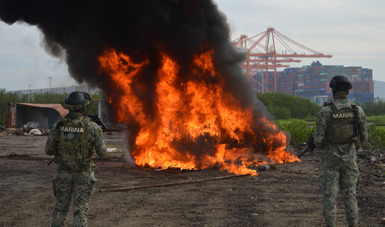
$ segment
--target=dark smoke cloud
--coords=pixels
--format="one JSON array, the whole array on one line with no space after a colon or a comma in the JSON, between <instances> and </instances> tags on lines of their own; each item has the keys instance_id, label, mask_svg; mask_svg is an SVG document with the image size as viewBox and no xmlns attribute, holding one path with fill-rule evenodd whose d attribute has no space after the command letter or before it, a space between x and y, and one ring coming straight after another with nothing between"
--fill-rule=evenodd
<instances>
[{"instance_id":1,"label":"dark smoke cloud","mask_svg":"<svg viewBox=\"0 0 385 227\"><path fill-rule=\"evenodd\" d=\"M225 17L218 9L216 4L211 0L127 0L123 1L105 0L97 1L77 0L54 1L50 0L0 0L0 19L9 24L21 21L37 26L43 32L45 49L53 56L64 59L68 65L70 75L78 82L85 82L92 86L96 86L109 93L113 88L109 87L108 77L100 75L98 58L106 49L113 48L130 56L138 62L148 59L150 63L137 82L143 88L141 98L146 101L145 109L153 115L157 115L154 107L155 85L158 79L155 73L161 62L160 52L164 52L180 64L180 75L189 75L190 67L191 59L198 53L213 49L215 54L214 65L217 71L224 79L224 89L233 94L243 107L254 108L256 115L268 115L263 105L258 101L249 81L242 74L239 64L245 56L235 51L230 40L230 31ZM258 129L269 130L262 126ZM182 76L179 80L188 80Z\"/></svg>"},{"instance_id":2,"label":"dark smoke cloud","mask_svg":"<svg viewBox=\"0 0 385 227\"><path fill-rule=\"evenodd\" d=\"M163 0L87 1L71 0L61 1L39 0L0 0L0 19L10 25L20 20L37 27L44 33L44 42L46 51L56 57L64 58L69 68L70 75L78 82L83 82L108 90L106 78L98 76L99 65L97 57L101 55L106 48L112 47L134 57L138 61L145 59L152 59L154 69L159 61L159 49L178 61L183 70L189 71L188 65L193 55L202 51L202 43L215 49L215 63L217 68L226 78L225 83L227 90L232 91L247 107L255 101L255 94L251 89L248 81L244 80L238 65L243 56L235 52L230 42L229 31L225 16L219 12L215 3L210 0ZM142 77L150 84L153 79L150 70L147 76Z\"/></svg>"}]
</instances>

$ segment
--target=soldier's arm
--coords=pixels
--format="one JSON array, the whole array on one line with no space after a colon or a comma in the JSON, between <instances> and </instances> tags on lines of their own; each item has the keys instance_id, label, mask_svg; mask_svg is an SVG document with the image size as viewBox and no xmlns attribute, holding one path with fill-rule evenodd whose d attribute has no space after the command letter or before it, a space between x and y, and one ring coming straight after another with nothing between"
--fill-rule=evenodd
<instances>
[{"instance_id":1,"label":"soldier's arm","mask_svg":"<svg viewBox=\"0 0 385 227\"><path fill-rule=\"evenodd\" d=\"M45 153L48 155L52 155L56 154L57 150L56 130L56 125L57 125L56 123L51 127L50 132L48 135L47 142L46 140Z\"/></svg>"},{"instance_id":2,"label":"soldier's arm","mask_svg":"<svg viewBox=\"0 0 385 227\"><path fill-rule=\"evenodd\" d=\"M316 122L316 125L314 137L314 143L316 147L317 148L322 148L324 145L325 141L326 125L327 113L325 108L323 108L318 114Z\"/></svg>"},{"instance_id":3,"label":"soldier's arm","mask_svg":"<svg viewBox=\"0 0 385 227\"><path fill-rule=\"evenodd\" d=\"M97 125L96 124L95 131L95 145L94 143L95 150L97 154L97 155L101 157L106 155L107 151L107 148L104 139L102 129Z\"/></svg>"},{"instance_id":4,"label":"soldier's arm","mask_svg":"<svg viewBox=\"0 0 385 227\"><path fill-rule=\"evenodd\" d=\"M359 127L360 137L360 141L363 143L367 141L368 137L368 125L366 120L366 116L364 112L361 107L359 107L359 111L360 121L361 123Z\"/></svg>"}]
</instances>

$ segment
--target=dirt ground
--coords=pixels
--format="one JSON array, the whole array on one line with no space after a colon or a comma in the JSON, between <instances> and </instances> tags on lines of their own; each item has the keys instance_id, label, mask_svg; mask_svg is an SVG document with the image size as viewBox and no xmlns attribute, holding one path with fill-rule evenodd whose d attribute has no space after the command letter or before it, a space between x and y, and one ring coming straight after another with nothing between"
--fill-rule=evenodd
<instances>
[{"instance_id":1,"label":"dirt ground","mask_svg":"<svg viewBox=\"0 0 385 227\"><path fill-rule=\"evenodd\" d=\"M121 150L117 149L105 158L96 159L97 188L91 199L89 214L89 226L294 226L323 226L321 195L318 185L318 172L321 154L317 151L304 155L301 162L282 164L268 170L258 172L259 176L238 176L226 178L233 175L213 169L193 171L165 170L161 171L133 167ZM51 180L54 174L54 164L47 166L51 158L44 154L45 136L20 136L3 134L0 138L0 226L49 226L54 202ZM379 219L385 216L385 185L384 168L385 158L382 151L367 150L358 154L358 160L361 171L361 178L358 190L358 202L360 210L360 226L381 226ZM109 133L104 136L109 147L123 147L125 135L121 133ZM341 197L339 195L338 226L347 226ZM119 191L101 191L100 190L135 187L129 190ZM72 215L71 210L67 218L67 225L71 227ZM160 187L145 187L143 186L166 184ZM179 184L185 182L192 183Z\"/></svg>"}]
</instances>

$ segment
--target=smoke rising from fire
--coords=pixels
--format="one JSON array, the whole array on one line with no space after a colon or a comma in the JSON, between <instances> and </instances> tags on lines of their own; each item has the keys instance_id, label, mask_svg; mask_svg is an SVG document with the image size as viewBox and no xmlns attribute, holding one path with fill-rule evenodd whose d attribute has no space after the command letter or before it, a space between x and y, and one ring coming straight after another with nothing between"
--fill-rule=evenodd
<instances>
[{"instance_id":1,"label":"smoke rising from fire","mask_svg":"<svg viewBox=\"0 0 385 227\"><path fill-rule=\"evenodd\" d=\"M150 58L154 70L158 67L160 50L174 59L178 59L182 71L189 71L189 63L195 54L205 50L201 50L209 47L215 49L215 64L225 77L226 88L237 96L248 106L255 101L253 92L250 88L249 82L244 80L237 63L241 62L242 56L235 52L229 41L229 29L224 15L218 11L217 6L210 0L152 0L118 1L72 1L16 0L1 0L0 5L0 19L9 24L21 21L38 27L44 33L44 46L48 53L60 58L64 58L68 65L71 76L78 82L84 82L108 90L105 81L99 77L99 65L98 58L106 48L112 47L132 56L138 61ZM156 79L150 68L143 78L146 83L150 83ZM201 47L204 43L208 47Z\"/></svg>"},{"instance_id":2,"label":"smoke rising from fire","mask_svg":"<svg viewBox=\"0 0 385 227\"><path fill-rule=\"evenodd\" d=\"M187 91L186 87L191 81L210 87L215 91L221 91L225 94L219 96L227 106L251 111L252 131L265 136L256 136L249 132L242 134L242 145L251 148L256 152L268 154L269 150L285 146L285 141L273 141L266 144L266 135L277 134L278 130L260 119L270 118L264 106L258 101L249 81L242 73L239 64L245 56L236 51L230 41L230 31L225 17L212 0L141 0L119 1L76 1L72 0L62 1L34 0L1 0L0 5L0 19L9 24L21 21L37 26L44 35L44 46L47 52L56 57L65 59L71 76L77 81L101 88L106 94L110 94L112 112L117 113L121 108L115 101L123 98L126 94L120 87L128 84L126 80L118 88L111 76L110 63L100 58L104 56L115 57L113 53L122 54L117 60L120 69L124 68L126 73L137 70L138 74L130 79L131 92L138 100L145 115L154 122L159 122L159 90L159 84L162 78L159 72L167 61L177 68L176 76L171 82L176 91ZM192 142L185 139L171 141L173 147L183 153L196 152L210 148L218 150L217 143L222 143L224 139L214 140L206 138L218 137L204 133ZM138 138L148 137L139 134L144 125L135 119L140 115L127 111L127 119L123 120L133 135L130 142L133 147L139 146ZM197 66L197 56L203 56L210 52L212 66L216 76L212 76L212 72L201 67L200 73L195 73ZM226 148L241 147L239 142L227 142ZM221 128L219 134L223 134L231 139L229 133ZM221 125L226 124L223 119L214 123ZM104 61L105 66L108 70L100 69ZM183 100L189 99L193 94L188 94ZM231 99L226 99L227 94L231 94ZM214 101L213 106L218 109Z\"/></svg>"}]
</instances>

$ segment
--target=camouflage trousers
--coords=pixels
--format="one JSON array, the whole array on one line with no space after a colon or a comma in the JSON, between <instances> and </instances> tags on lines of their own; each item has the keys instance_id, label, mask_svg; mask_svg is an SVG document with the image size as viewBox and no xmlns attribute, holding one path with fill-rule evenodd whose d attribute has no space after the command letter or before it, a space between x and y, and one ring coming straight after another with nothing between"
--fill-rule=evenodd
<instances>
[{"instance_id":1,"label":"camouflage trousers","mask_svg":"<svg viewBox=\"0 0 385 227\"><path fill-rule=\"evenodd\" d=\"M53 189L56 200L54 206L54 210L52 214L52 221L51 226L54 227L64 226L65 220L72 200L73 206L73 227L87 226L88 216L88 208L90 196L94 192L95 188L95 179L93 171L83 172L72 172L61 170L57 168L56 170L56 174L53 179Z\"/></svg>"},{"instance_id":2,"label":"camouflage trousers","mask_svg":"<svg viewBox=\"0 0 385 227\"><path fill-rule=\"evenodd\" d=\"M345 207L347 219L349 226L357 226L358 216L358 209L356 197L356 190L359 174L359 170L356 163L355 158L350 158L346 160L342 160L331 155L329 156L323 157L320 172L319 182L323 195L323 213L325 218L326 226L334 227L336 224L337 207L336 200L339 189L341 190Z\"/></svg>"}]
</instances>

